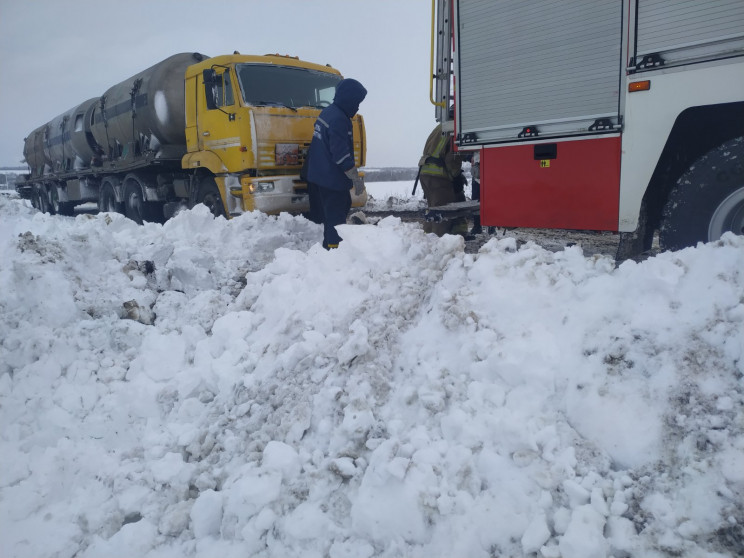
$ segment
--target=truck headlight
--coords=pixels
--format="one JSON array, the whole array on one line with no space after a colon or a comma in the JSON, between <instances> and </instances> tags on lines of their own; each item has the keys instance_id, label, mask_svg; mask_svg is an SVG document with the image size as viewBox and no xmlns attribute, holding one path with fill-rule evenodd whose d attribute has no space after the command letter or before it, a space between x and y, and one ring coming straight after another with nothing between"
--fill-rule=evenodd
<instances>
[{"instance_id":1,"label":"truck headlight","mask_svg":"<svg viewBox=\"0 0 744 558\"><path fill-rule=\"evenodd\" d=\"M252 182L249 187L249 190L251 194L274 191L274 181L260 181L258 182Z\"/></svg>"}]
</instances>

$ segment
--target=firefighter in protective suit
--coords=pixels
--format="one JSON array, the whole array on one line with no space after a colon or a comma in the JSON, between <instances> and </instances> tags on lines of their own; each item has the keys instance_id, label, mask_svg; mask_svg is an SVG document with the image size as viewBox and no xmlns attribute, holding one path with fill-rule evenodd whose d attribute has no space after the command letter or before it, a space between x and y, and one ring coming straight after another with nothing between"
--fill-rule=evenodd
<instances>
[{"instance_id":1,"label":"firefighter in protective suit","mask_svg":"<svg viewBox=\"0 0 744 558\"><path fill-rule=\"evenodd\" d=\"M454 202L465 201L464 186L467 181L462 172L462 159L459 153L452 151L452 134L443 132L441 123L431 133L426 142L423 154L419 162L419 174L425 198L429 207L439 206ZM432 232L440 236L447 234L458 234L464 237L468 236L467 222L465 218L458 218L437 223L427 222L423 224L424 232Z\"/></svg>"}]
</instances>

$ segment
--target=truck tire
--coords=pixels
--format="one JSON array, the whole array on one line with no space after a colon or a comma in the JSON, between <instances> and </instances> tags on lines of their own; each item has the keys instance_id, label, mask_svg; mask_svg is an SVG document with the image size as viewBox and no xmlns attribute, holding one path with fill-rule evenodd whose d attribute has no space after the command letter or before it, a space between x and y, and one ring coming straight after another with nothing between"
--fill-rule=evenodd
<instances>
[{"instance_id":1,"label":"truck tire","mask_svg":"<svg viewBox=\"0 0 744 558\"><path fill-rule=\"evenodd\" d=\"M210 177L200 179L196 201L197 204L201 203L207 206L210 210L214 217L223 216L225 218L226 214L222 198L218 187L214 179Z\"/></svg>"},{"instance_id":2,"label":"truck tire","mask_svg":"<svg viewBox=\"0 0 744 558\"><path fill-rule=\"evenodd\" d=\"M66 216L70 216L74 215L74 204L67 202L60 202L59 197L59 191L57 185L54 184L50 186L50 198L52 210L54 214Z\"/></svg>"},{"instance_id":3,"label":"truck tire","mask_svg":"<svg viewBox=\"0 0 744 558\"><path fill-rule=\"evenodd\" d=\"M124 214L124 204L117 201L113 184L111 182L105 181L101 187L99 199L99 212L110 212Z\"/></svg>"},{"instance_id":4,"label":"truck tire","mask_svg":"<svg viewBox=\"0 0 744 558\"><path fill-rule=\"evenodd\" d=\"M47 186L47 197L49 201L49 215L55 215L59 213L59 204L58 193L57 189L56 184L52 183Z\"/></svg>"},{"instance_id":5,"label":"truck tire","mask_svg":"<svg viewBox=\"0 0 744 558\"><path fill-rule=\"evenodd\" d=\"M39 203L37 186L33 185L31 187L31 191L29 199L31 203L32 207L38 210L39 208Z\"/></svg>"},{"instance_id":6,"label":"truck tire","mask_svg":"<svg viewBox=\"0 0 744 558\"><path fill-rule=\"evenodd\" d=\"M146 221L151 222L158 222L162 221L162 204L158 202L149 202L145 200L144 186L136 176L132 175L128 175L124 181L124 211L126 216L140 225Z\"/></svg>"},{"instance_id":7,"label":"truck tire","mask_svg":"<svg viewBox=\"0 0 744 558\"><path fill-rule=\"evenodd\" d=\"M129 181L125 184L124 193L124 197L125 215L134 222L141 225L144 223L144 203L145 205L143 190L137 181Z\"/></svg>"},{"instance_id":8,"label":"truck tire","mask_svg":"<svg viewBox=\"0 0 744 558\"><path fill-rule=\"evenodd\" d=\"M35 189L35 198L36 202L34 205L37 209L43 213L47 213L51 214L52 210L48 192L45 185L37 185Z\"/></svg>"},{"instance_id":9,"label":"truck tire","mask_svg":"<svg viewBox=\"0 0 744 558\"><path fill-rule=\"evenodd\" d=\"M681 176L671 193L664 209L662 225L660 231L660 245L663 250L675 250L696 245L699 242L717 241L725 232L731 231L737 234L744 234L744 137L739 137L728 141L708 152L695 162L686 173Z\"/></svg>"}]
</instances>

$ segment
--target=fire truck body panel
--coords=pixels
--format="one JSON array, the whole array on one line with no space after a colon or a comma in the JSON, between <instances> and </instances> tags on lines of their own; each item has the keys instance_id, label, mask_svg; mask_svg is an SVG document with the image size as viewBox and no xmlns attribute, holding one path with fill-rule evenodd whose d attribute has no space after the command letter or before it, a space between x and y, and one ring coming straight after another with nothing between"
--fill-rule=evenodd
<instances>
[{"instance_id":1,"label":"fire truck body panel","mask_svg":"<svg viewBox=\"0 0 744 558\"><path fill-rule=\"evenodd\" d=\"M483 149L481 156L481 180L490 186L481 192L481 213L502 226L513 227L566 228L596 230L617 230L618 194L620 171L620 136L616 134L587 139L571 139L555 142L505 144L498 149Z\"/></svg>"},{"instance_id":2,"label":"fire truck body panel","mask_svg":"<svg viewBox=\"0 0 744 558\"><path fill-rule=\"evenodd\" d=\"M697 107L724 105L739 102L744 94L744 66L741 59L730 59L691 67L678 67L631 75L628 80L628 84L642 80L651 80L651 89L629 93L625 105L625 124L622 145L622 164L619 211L619 231L626 232L635 230L643 197L676 121L684 111ZM730 71L736 67L739 71Z\"/></svg>"},{"instance_id":3,"label":"fire truck body panel","mask_svg":"<svg viewBox=\"0 0 744 558\"><path fill-rule=\"evenodd\" d=\"M644 225L661 228L673 191L681 189L677 182L704 155L744 135L744 3L740 0L621 0L574 1L548 0L524 2L517 0L438 0L437 23L439 34L435 74L437 117L447 130L446 105L455 101L454 133L458 150L481 151L481 221L487 225L605 230L631 232ZM735 208L724 221L733 223L731 230L741 233L740 210ZM727 166L738 176L740 163L729 156ZM744 199L735 180L735 197Z\"/></svg>"}]
</instances>

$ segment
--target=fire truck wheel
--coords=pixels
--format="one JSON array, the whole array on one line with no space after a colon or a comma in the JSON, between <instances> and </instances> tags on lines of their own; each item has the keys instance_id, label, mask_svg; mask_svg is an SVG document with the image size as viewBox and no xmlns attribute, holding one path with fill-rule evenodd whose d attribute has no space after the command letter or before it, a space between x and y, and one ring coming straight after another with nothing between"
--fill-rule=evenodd
<instances>
[{"instance_id":1,"label":"fire truck wheel","mask_svg":"<svg viewBox=\"0 0 744 558\"><path fill-rule=\"evenodd\" d=\"M663 213L663 221L660 232L660 244L663 250L674 250L696 245L699 242L717 241L725 232L731 231L737 234L744 234L744 136L728 141L707 153L697 160L679 180L671 193Z\"/></svg>"},{"instance_id":2,"label":"fire truck wheel","mask_svg":"<svg viewBox=\"0 0 744 558\"><path fill-rule=\"evenodd\" d=\"M201 203L207 206L215 217L221 216L225 216L225 211L224 206L219 189L214 179L210 177L211 178L203 178L200 182L196 202L197 204Z\"/></svg>"}]
</instances>

